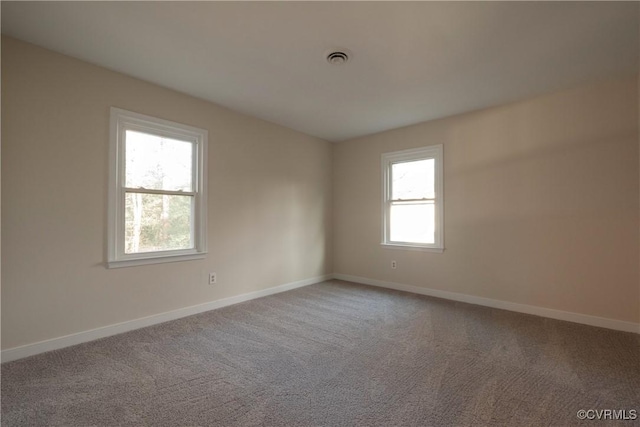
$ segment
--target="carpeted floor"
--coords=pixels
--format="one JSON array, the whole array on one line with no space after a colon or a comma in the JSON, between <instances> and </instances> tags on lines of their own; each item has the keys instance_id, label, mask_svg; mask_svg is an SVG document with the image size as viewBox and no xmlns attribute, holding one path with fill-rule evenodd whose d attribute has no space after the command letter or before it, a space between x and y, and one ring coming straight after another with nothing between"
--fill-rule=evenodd
<instances>
[{"instance_id":1,"label":"carpeted floor","mask_svg":"<svg viewBox=\"0 0 640 427\"><path fill-rule=\"evenodd\" d=\"M640 418L640 336L488 308L342 282L331 281L2 365L2 426L197 426L494 426L560 426L580 424L576 414L579 409L636 409ZM639 421L605 421L604 425L638 425ZM583 421L583 425L603 425L596 421Z\"/></svg>"}]
</instances>

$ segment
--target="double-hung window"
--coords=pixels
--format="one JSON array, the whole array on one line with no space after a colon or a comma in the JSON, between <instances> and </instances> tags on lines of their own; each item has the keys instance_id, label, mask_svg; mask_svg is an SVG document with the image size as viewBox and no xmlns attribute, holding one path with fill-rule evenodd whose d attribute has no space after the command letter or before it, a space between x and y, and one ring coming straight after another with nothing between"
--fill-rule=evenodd
<instances>
[{"instance_id":1,"label":"double-hung window","mask_svg":"<svg viewBox=\"0 0 640 427\"><path fill-rule=\"evenodd\" d=\"M208 132L204 130L115 108L111 108L109 196L108 267L117 267L203 258L206 253L206 161Z\"/></svg>"},{"instance_id":2,"label":"double-hung window","mask_svg":"<svg viewBox=\"0 0 640 427\"><path fill-rule=\"evenodd\" d=\"M443 241L443 145L435 145L419 148L387 153L382 154L383 184L383 245L436 251L443 252Z\"/></svg>"}]
</instances>

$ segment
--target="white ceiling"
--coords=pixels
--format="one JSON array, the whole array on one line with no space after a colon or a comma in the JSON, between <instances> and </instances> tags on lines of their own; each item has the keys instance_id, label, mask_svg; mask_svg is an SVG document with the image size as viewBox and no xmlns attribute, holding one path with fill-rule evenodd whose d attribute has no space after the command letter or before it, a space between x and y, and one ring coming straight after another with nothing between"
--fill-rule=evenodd
<instances>
[{"instance_id":1,"label":"white ceiling","mask_svg":"<svg viewBox=\"0 0 640 427\"><path fill-rule=\"evenodd\" d=\"M638 72L639 2L488 2L10 2L2 1L2 33L219 104L229 108L332 141L337 141L507 102L592 81ZM346 47L353 52L352 62L334 67L325 61L324 52L333 47Z\"/></svg>"}]
</instances>

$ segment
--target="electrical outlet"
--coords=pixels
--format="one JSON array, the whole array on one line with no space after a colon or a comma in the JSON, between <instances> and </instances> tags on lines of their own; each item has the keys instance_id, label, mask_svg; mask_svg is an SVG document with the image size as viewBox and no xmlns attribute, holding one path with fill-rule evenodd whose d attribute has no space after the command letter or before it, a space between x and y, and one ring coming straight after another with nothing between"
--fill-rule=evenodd
<instances>
[{"instance_id":1,"label":"electrical outlet","mask_svg":"<svg viewBox=\"0 0 640 427\"><path fill-rule=\"evenodd\" d=\"M397 262L394 260L392 260L391 263L391 267L392 269L396 269L397 267Z\"/></svg>"},{"instance_id":2,"label":"electrical outlet","mask_svg":"<svg viewBox=\"0 0 640 427\"><path fill-rule=\"evenodd\" d=\"M211 272L210 274L209 272L209 285L212 285L217 283L217 276L215 272Z\"/></svg>"}]
</instances>

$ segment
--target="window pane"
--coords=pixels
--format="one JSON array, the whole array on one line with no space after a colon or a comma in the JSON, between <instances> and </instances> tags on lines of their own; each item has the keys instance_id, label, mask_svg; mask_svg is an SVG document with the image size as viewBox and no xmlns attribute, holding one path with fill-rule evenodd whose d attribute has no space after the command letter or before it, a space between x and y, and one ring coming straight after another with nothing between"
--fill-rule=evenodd
<instances>
[{"instance_id":1,"label":"window pane","mask_svg":"<svg viewBox=\"0 0 640 427\"><path fill-rule=\"evenodd\" d=\"M125 155L126 188L142 188L159 190L192 191L192 168L193 144L189 142L166 138L150 134L126 130Z\"/></svg>"},{"instance_id":2,"label":"window pane","mask_svg":"<svg viewBox=\"0 0 640 427\"><path fill-rule=\"evenodd\" d=\"M194 248L192 236L193 197L191 196L126 193L125 210L125 253L129 254L134 253Z\"/></svg>"},{"instance_id":3,"label":"window pane","mask_svg":"<svg viewBox=\"0 0 640 427\"><path fill-rule=\"evenodd\" d=\"M431 244L435 244L435 205L432 201L422 203L397 203L391 205L390 220L390 241L416 243Z\"/></svg>"},{"instance_id":4,"label":"window pane","mask_svg":"<svg viewBox=\"0 0 640 427\"><path fill-rule=\"evenodd\" d=\"M435 159L425 159L423 160L395 163L391 165L392 171L392 199L396 200L401 199L410 199L435 198L434 177L435 179L434 171Z\"/></svg>"}]
</instances>

